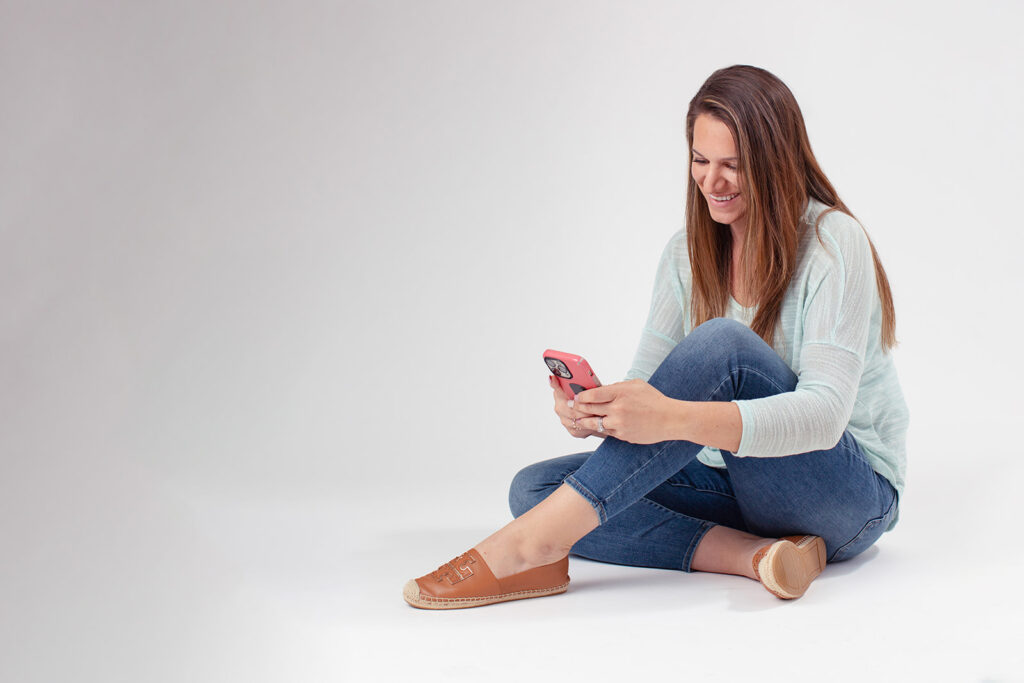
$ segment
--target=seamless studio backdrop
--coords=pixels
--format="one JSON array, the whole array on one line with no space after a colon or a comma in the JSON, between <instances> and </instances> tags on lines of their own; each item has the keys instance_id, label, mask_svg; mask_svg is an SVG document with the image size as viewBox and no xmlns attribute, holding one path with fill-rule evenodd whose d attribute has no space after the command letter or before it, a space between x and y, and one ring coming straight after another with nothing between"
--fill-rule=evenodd
<instances>
[{"instance_id":1,"label":"seamless studio backdrop","mask_svg":"<svg viewBox=\"0 0 1024 683\"><path fill-rule=\"evenodd\" d=\"M0 0L0 679L7 681L521 680L525 675L575 675L593 680L676 674L698 680L773 679L779 653L802 662L794 677L868 680L1024 680L1022 601L1020 395L1021 185L1024 60L1019 3L610 2L37 2ZM572 563L573 585L565 596L442 615L409 609L399 598L401 584L463 551L510 518L504 496L516 470L538 460L597 447L568 437L553 414L540 352L549 346L584 354L606 384L623 378L637 345L661 248L682 223L687 175L684 118L688 100L711 71L737 62L767 67L795 91L819 161L877 245L895 291L900 344L895 357L911 413L908 484L900 525L860 559L830 567L802 600L785 605L744 579Z\"/></svg>"}]
</instances>

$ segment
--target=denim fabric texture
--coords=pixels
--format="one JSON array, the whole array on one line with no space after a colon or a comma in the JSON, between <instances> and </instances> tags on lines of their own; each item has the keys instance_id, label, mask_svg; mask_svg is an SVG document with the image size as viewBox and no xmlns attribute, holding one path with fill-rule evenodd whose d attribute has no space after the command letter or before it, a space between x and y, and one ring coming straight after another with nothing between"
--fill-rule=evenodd
<instances>
[{"instance_id":1,"label":"denim fabric texture","mask_svg":"<svg viewBox=\"0 0 1024 683\"><path fill-rule=\"evenodd\" d=\"M710 467L695 459L702 446L681 440L644 445L628 443L608 436L595 451L551 459L523 468L513 480L508 501L515 517L537 504L564 482L591 503L602 524L574 545L572 553L591 559L625 565L691 570L692 557L705 532L719 524L767 537L812 533L825 539L828 562L847 560L866 550L881 536L897 512L897 493L888 480L872 469L854 438L846 431L834 448L780 457L739 457L722 450L726 469ZM692 401L724 401L752 399L793 391L798 378L773 349L745 325L728 319L713 319L696 328L679 343L649 379L649 383L670 398Z\"/></svg>"}]
</instances>

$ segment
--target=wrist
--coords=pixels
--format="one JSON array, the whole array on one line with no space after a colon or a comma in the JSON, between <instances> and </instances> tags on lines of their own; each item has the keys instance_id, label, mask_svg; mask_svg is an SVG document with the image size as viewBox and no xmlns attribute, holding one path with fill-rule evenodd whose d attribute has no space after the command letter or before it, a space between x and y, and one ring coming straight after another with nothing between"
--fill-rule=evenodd
<instances>
[{"instance_id":1,"label":"wrist","mask_svg":"<svg viewBox=\"0 0 1024 683\"><path fill-rule=\"evenodd\" d=\"M690 402L676 399L667 398L668 403L667 410L666 431L668 435L668 440L692 440L693 433L691 427L692 413Z\"/></svg>"}]
</instances>

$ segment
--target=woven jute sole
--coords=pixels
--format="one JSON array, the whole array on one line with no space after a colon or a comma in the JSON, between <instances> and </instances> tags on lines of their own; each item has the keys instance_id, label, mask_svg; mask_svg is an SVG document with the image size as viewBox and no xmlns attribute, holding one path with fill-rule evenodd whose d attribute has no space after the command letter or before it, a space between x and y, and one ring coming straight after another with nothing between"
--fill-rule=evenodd
<instances>
[{"instance_id":1,"label":"woven jute sole","mask_svg":"<svg viewBox=\"0 0 1024 683\"><path fill-rule=\"evenodd\" d=\"M563 593L567 590L568 582L558 586L542 589L534 589L498 595L468 598L439 598L423 595L422 596L418 585L415 580L409 580L403 588L403 597L407 603L414 607L425 609L457 609L474 607L515 600L553 595Z\"/></svg>"},{"instance_id":2,"label":"woven jute sole","mask_svg":"<svg viewBox=\"0 0 1024 683\"><path fill-rule=\"evenodd\" d=\"M803 595L811 583L823 570L826 564L826 547L822 538L815 536L806 536L796 542L778 542L772 545L758 565L758 571L762 584L771 592L781 599L794 599Z\"/></svg>"}]
</instances>

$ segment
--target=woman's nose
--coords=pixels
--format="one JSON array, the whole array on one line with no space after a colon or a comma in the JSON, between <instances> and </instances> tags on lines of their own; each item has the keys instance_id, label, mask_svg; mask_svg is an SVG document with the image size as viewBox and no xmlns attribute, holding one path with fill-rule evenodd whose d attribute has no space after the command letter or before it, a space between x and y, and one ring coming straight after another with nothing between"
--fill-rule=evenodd
<instances>
[{"instance_id":1,"label":"woman's nose","mask_svg":"<svg viewBox=\"0 0 1024 683\"><path fill-rule=\"evenodd\" d=\"M716 169L709 169L705 177L705 191L714 191L719 184L722 178L721 173Z\"/></svg>"}]
</instances>

